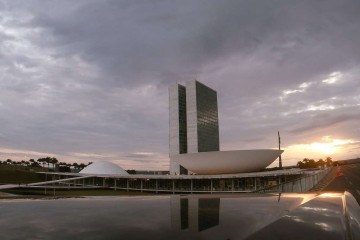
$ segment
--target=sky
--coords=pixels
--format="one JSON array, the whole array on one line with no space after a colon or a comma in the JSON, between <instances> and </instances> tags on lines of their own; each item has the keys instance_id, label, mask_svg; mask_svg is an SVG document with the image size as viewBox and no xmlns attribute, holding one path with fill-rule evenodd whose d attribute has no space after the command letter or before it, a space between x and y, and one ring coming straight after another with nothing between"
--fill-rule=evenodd
<instances>
[{"instance_id":1,"label":"sky","mask_svg":"<svg viewBox=\"0 0 360 240\"><path fill-rule=\"evenodd\" d=\"M172 84L197 79L217 91L218 97L221 150L277 148L277 130L281 135L283 154L283 165L292 165L304 158L324 158L328 156L340 160L360 157L360 0L306 0L302 1L276 0L199 1L189 0L164 1L160 0L123 1L119 0L35 1L0 0L0 160L10 159L17 160L50 156L69 162L112 161L126 169L151 170L167 170L169 165L168 148L168 87Z\"/></svg>"}]
</instances>

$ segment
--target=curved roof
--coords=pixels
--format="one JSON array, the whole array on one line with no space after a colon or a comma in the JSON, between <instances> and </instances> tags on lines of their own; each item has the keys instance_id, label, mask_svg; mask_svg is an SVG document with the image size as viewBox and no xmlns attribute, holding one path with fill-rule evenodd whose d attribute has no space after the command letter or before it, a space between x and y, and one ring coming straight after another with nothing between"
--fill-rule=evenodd
<instances>
[{"instance_id":1,"label":"curved roof","mask_svg":"<svg viewBox=\"0 0 360 240\"><path fill-rule=\"evenodd\" d=\"M90 165L86 167L81 171L79 172L82 174L91 174L117 175L129 175L125 170L116 164L112 163L113 162L102 161L100 162L95 162Z\"/></svg>"},{"instance_id":2,"label":"curved roof","mask_svg":"<svg viewBox=\"0 0 360 240\"><path fill-rule=\"evenodd\" d=\"M222 174L239 173L252 172L259 171L265 168L277 159L284 150L264 149L258 149L256 150L244 150L222 151L202 152L196 153L180 154L171 156L172 160L176 162L192 172L205 175L212 174Z\"/></svg>"}]
</instances>

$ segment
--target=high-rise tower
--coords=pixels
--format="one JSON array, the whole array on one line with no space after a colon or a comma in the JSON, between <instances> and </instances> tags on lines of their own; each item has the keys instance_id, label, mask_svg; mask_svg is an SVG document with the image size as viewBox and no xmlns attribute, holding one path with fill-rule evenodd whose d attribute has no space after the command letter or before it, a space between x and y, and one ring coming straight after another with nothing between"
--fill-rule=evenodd
<instances>
[{"instance_id":1,"label":"high-rise tower","mask_svg":"<svg viewBox=\"0 0 360 240\"><path fill-rule=\"evenodd\" d=\"M170 86L169 91L169 144L170 166L170 174L178 174L186 172L181 166L172 159L172 155L201 152L219 151L219 128L218 119L217 94L214 90L197 81L189 81L185 86L178 84Z\"/></svg>"},{"instance_id":2,"label":"high-rise tower","mask_svg":"<svg viewBox=\"0 0 360 240\"><path fill-rule=\"evenodd\" d=\"M187 153L187 130L186 107L186 91L185 87L179 84L169 86L169 156L177 154Z\"/></svg>"}]
</instances>

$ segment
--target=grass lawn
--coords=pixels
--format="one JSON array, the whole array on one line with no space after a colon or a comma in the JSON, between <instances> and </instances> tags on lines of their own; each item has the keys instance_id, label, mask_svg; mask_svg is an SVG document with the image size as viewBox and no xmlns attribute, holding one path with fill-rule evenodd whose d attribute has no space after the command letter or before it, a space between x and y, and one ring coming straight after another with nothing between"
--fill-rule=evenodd
<instances>
[{"instance_id":1,"label":"grass lawn","mask_svg":"<svg viewBox=\"0 0 360 240\"><path fill-rule=\"evenodd\" d=\"M154 193L139 192L135 191L131 192L132 191L127 192L122 190L100 189L75 189L70 190L64 189L54 190L50 187L46 190L46 195L44 189L32 189L28 188L12 189L7 189L2 192L7 193L18 195L16 197L11 195L0 194L0 198L25 198L29 197L42 198L46 196L66 197L96 196L133 196L150 195L154 195ZM0 164L0 184L19 184L39 182L45 181L45 176L42 174L37 174L36 171L47 171L47 169L40 168L34 169L29 167L21 166L17 166L4 164Z\"/></svg>"},{"instance_id":2,"label":"grass lawn","mask_svg":"<svg viewBox=\"0 0 360 240\"><path fill-rule=\"evenodd\" d=\"M32 169L28 167L20 166L13 166L4 164L0 164L0 184L11 184L26 183L30 183L44 181L45 179L43 175L35 173L35 171L41 171L41 168L37 169Z\"/></svg>"}]
</instances>

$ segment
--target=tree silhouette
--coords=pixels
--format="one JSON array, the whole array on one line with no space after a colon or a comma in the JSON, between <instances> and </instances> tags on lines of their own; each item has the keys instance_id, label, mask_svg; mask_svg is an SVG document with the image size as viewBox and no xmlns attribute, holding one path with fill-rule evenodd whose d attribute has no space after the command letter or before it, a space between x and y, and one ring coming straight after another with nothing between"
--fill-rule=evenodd
<instances>
[{"instance_id":1,"label":"tree silhouette","mask_svg":"<svg viewBox=\"0 0 360 240\"><path fill-rule=\"evenodd\" d=\"M41 165L43 164L43 160L41 158L36 160L40 166Z\"/></svg>"},{"instance_id":2,"label":"tree silhouette","mask_svg":"<svg viewBox=\"0 0 360 240\"><path fill-rule=\"evenodd\" d=\"M297 166L302 169L313 168L315 168L324 167L325 165L329 167L333 165L331 158L332 157L327 157L325 161L322 159L318 159L320 160L316 161L312 159L305 158L301 161L299 161L297 162Z\"/></svg>"},{"instance_id":3,"label":"tree silhouette","mask_svg":"<svg viewBox=\"0 0 360 240\"><path fill-rule=\"evenodd\" d=\"M81 170L85 168L87 166L83 163L80 163L79 166L80 171Z\"/></svg>"},{"instance_id":4,"label":"tree silhouette","mask_svg":"<svg viewBox=\"0 0 360 240\"><path fill-rule=\"evenodd\" d=\"M331 157L327 157L325 160L326 164L326 166L331 166L332 164L332 158Z\"/></svg>"},{"instance_id":5,"label":"tree silhouette","mask_svg":"<svg viewBox=\"0 0 360 240\"><path fill-rule=\"evenodd\" d=\"M59 162L54 156L53 158L51 158L50 162L53 166L53 169L55 169L55 165Z\"/></svg>"},{"instance_id":6,"label":"tree silhouette","mask_svg":"<svg viewBox=\"0 0 360 240\"><path fill-rule=\"evenodd\" d=\"M75 162L75 163L72 164L72 165L76 171L77 169L78 171L79 165L79 164Z\"/></svg>"},{"instance_id":7,"label":"tree silhouette","mask_svg":"<svg viewBox=\"0 0 360 240\"><path fill-rule=\"evenodd\" d=\"M319 159L316 164L317 164L318 167L324 167L326 164L324 160L323 159Z\"/></svg>"}]
</instances>

